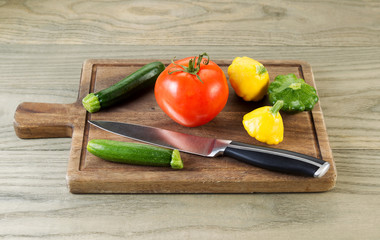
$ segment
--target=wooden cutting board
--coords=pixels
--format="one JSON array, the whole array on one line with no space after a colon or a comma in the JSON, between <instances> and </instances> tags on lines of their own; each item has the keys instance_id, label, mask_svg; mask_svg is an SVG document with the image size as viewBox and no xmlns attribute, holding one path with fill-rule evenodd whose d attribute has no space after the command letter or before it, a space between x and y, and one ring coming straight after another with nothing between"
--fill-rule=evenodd
<instances>
[{"instance_id":1,"label":"wooden cutting board","mask_svg":"<svg viewBox=\"0 0 380 240\"><path fill-rule=\"evenodd\" d=\"M19 105L14 115L14 126L16 134L21 138L73 137L67 173L67 185L72 193L242 193L265 192L318 192L330 190L335 186L337 174L331 151L321 108L318 102L312 111L293 114L282 113L285 128L284 141L274 147L298 152L323 159L331 164L330 170L321 178L313 178L289 175L261 169L227 157L207 158L181 153L184 163L184 170L173 170L169 168L137 166L107 162L90 154L86 149L87 143L90 139L101 138L125 141L133 141L126 138L109 133L90 125L86 120L108 120L147 125L202 136L226 139L265 146L247 134L241 123L243 115L258 107L268 104L267 99L257 103L244 101L235 95L231 87L227 104L221 113L208 124L194 128L184 127L174 122L160 109L155 100L153 89L148 90L134 99L91 115L81 106L81 100L89 93L101 90L119 81L139 68L154 60L87 60L83 65L77 102L70 104L60 104L24 102ZM279 74L295 73L309 84L316 87L311 68L306 62L296 61L262 60L262 62L268 70L271 80ZM216 61L226 73L231 60ZM165 59L164 64L170 63Z\"/></svg>"}]
</instances>

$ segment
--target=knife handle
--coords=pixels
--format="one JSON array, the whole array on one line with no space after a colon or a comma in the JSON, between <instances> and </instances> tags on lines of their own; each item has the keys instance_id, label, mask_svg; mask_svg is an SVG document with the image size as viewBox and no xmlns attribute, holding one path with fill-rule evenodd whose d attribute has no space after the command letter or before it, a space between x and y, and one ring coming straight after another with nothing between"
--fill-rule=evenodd
<instances>
[{"instance_id":1,"label":"knife handle","mask_svg":"<svg viewBox=\"0 0 380 240\"><path fill-rule=\"evenodd\" d=\"M330 166L328 162L306 155L290 151L279 149L257 146L236 142L232 141L227 147L224 152L224 155L231 157L249 164L270 170L275 171L298 175L301 175L313 177L322 177L328 170Z\"/></svg>"}]
</instances>

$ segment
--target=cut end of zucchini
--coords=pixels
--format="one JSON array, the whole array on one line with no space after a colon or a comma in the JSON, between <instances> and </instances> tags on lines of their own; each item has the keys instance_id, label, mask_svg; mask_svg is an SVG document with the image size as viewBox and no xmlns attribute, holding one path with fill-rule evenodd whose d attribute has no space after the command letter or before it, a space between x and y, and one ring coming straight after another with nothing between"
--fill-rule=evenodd
<instances>
[{"instance_id":1,"label":"cut end of zucchini","mask_svg":"<svg viewBox=\"0 0 380 240\"><path fill-rule=\"evenodd\" d=\"M176 148L174 151L173 149L172 156L170 164L173 169L182 169L184 165L183 166L183 162L181 158L180 153Z\"/></svg>"},{"instance_id":2,"label":"cut end of zucchini","mask_svg":"<svg viewBox=\"0 0 380 240\"><path fill-rule=\"evenodd\" d=\"M88 112L93 113L99 111L101 107L100 104L98 97L93 93L89 93L84 99L83 97L82 103L84 107Z\"/></svg>"}]
</instances>

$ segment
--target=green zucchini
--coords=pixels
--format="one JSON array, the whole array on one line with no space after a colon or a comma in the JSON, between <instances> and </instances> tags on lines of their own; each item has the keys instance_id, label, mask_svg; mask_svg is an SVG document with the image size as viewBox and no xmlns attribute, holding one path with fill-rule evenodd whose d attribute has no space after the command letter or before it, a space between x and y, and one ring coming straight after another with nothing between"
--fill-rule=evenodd
<instances>
[{"instance_id":1,"label":"green zucchini","mask_svg":"<svg viewBox=\"0 0 380 240\"><path fill-rule=\"evenodd\" d=\"M144 89L154 85L157 79L160 74L165 68L164 64L160 62L152 62L142 67L135 72L113 85L107 88L95 93L91 93L86 96L82 101L83 106L88 112L93 113L98 111L103 108L111 106L117 103L130 97Z\"/></svg>"},{"instance_id":2,"label":"green zucchini","mask_svg":"<svg viewBox=\"0 0 380 240\"><path fill-rule=\"evenodd\" d=\"M137 165L158 166L162 166L171 167L174 169L183 169L183 163L178 150L173 150L144 144L128 142L123 142L111 140L103 139L93 139L88 142L87 149L89 152L98 157L112 162L124 163Z\"/></svg>"}]
</instances>

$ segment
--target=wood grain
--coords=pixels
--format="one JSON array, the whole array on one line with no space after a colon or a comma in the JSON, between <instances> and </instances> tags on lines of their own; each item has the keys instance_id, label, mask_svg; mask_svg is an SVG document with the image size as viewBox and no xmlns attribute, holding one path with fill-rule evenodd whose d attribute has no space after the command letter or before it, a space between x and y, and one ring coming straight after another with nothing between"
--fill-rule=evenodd
<instances>
[{"instance_id":1,"label":"wood grain","mask_svg":"<svg viewBox=\"0 0 380 240\"><path fill-rule=\"evenodd\" d=\"M238 1L233 3L221 1L166 1L160 6L158 1L53 1L1 0L0 7L0 239L239 239L363 239L376 240L380 234L379 226L380 178L379 174L380 138L379 119L380 73L379 0L312 1ZM111 195L76 195L68 193L65 179L72 138L37 139L21 140L16 137L13 127L14 112L21 102L71 103L76 100L81 67L84 60L90 58L141 59L184 57L200 53L205 51L214 59L229 59L245 55L259 59L291 59L308 61L312 66L338 174L336 187L331 191L318 194L209 194L149 195L143 194ZM264 5L270 14L263 13ZM201 15L199 20L190 17Z\"/></svg>"},{"instance_id":2,"label":"wood grain","mask_svg":"<svg viewBox=\"0 0 380 240\"><path fill-rule=\"evenodd\" d=\"M110 163L88 153L86 149L87 143L90 139L111 139L121 141L132 141L122 137L108 133L88 124L87 120L108 120L153 126L200 136L228 139L258 145L264 145L248 136L240 124L243 115L255 108L270 104L266 101L257 103L245 102L238 98L230 86L229 101L221 113L209 124L196 128L188 128L180 126L167 117L157 105L152 89L130 101L94 114L87 113L81 105L81 100L90 92L96 92L114 84L153 60L86 60L83 66L77 102L70 104L21 103L16 110L14 120L15 133L21 138L66 137L72 137L72 143L67 176L68 185L71 193L236 193L269 192L317 192L330 190L335 186L336 170L328 140L322 112L318 102L311 112L304 112L297 114L282 114L286 131L283 142L275 147L310 155L328 161L331 165L330 171L323 177L318 179L292 176L259 169L226 157L210 159L188 154L181 154L186 167L180 171L174 171L169 168L145 167ZM293 73L302 78L309 84L315 86L314 80L310 65L300 61L263 60L262 62L267 68L272 80L276 75ZM213 60L226 72L231 60ZM160 60L167 65L170 60Z\"/></svg>"},{"instance_id":3,"label":"wood grain","mask_svg":"<svg viewBox=\"0 0 380 240\"><path fill-rule=\"evenodd\" d=\"M0 141L1 157L1 176L0 180L1 198L1 236L8 239L33 238L66 239L70 238L119 239L125 238L140 239L155 236L169 239L174 234L181 236L199 236L211 239L222 239L226 236L237 237L270 237L274 239L312 239L320 234L320 229L326 229L326 238L332 237L340 239L356 238L376 239L378 235L378 217L377 205L380 200L379 176L375 174L379 157L378 112L375 99L379 97L379 86L376 80L380 72L378 55L380 47L355 47L351 48L331 47L244 47L226 46L222 48L215 46L180 46L184 56L209 48L213 58L231 58L247 54L259 58L303 59L311 63L317 86L338 173L337 185L332 191L322 194L300 195L296 194L244 195L181 195L177 196L157 195L94 195L89 196L68 195L65 177L71 142L71 138L20 140L15 135L12 122L17 105L24 101L60 103L71 103L77 98L78 82L83 61L87 58L121 58L154 57L170 59L180 49L169 47L104 45L87 46L67 45L0 45L0 46L3 56L0 60L0 77L1 81L0 98L2 104L0 137L5 141ZM276 212L275 207L281 205L283 212L295 203L298 209L289 209L286 216ZM180 213L184 215L179 226L173 223L171 219ZM352 96L347 101L340 101L345 95ZM346 88L346 81L351 81L353 87ZM37 218L42 224L33 224ZM227 218L218 219L221 213ZM359 76L361 84L355 84ZM302 237L298 234L308 232ZM160 224L156 228L151 224ZM27 229L21 225L30 225ZM246 227L238 227L239 223ZM301 221L298 216L304 216ZM148 225L146 219L151 219Z\"/></svg>"},{"instance_id":4,"label":"wood grain","mask_svg":"<svg viewBox=\"0 0 380 240\"><path fill-rule=\"evenodd\" d=\"M380 47L356 47L352 48L336 47L315 48L311 47L245 47L227 46L222 48L214 46L181 46L181 54L171 47L143 46L136 46L128 47L117 45L93 45L89 46L73 45L62 45L58 47L51 45L29 45L25 46L18 44L14 45L0 45L0 50L4 55L0 60L0 70L2 85L0 92L4 104L9 98L15 100L3 105L5 111L11 113L2 117L7 117L3 122L8 123L8 127L12 127L13 114L19 103L28 101L70 104L76 100L78 94L79 78L83 61L88 58L125 58L126 53L132 59L142 58L149 59L157 58L170 59L175 56L184 57L203 51L207 48L212 59L232 59L237 56L247 55L259 59L300 59L309 62L313 70L330 141L332 149L380 149L379 106L380 83L377 78L380 74L380 61L378 55ZM8 130L8 136L14 130Z\"/></svg>"},{"instance_id":5,"label":"wood grain","mask_svg":"<svg viewBox=\"0 0 380 240\"><path fill-rule=\"evenodd\" d=\"M199 2L191 1L130 1L126 3L122 1L74 1L44 0L42 1L4 1L0 10L0 16L7 21L0 21L0 32L5 33L0 36L0 42L7 43L38 44L42 43L49 44L104 44L149 45L153 42L157 45L175 46L182 45L223 45L227 42L236 46L256 45L273 46L285 45L290 46L380 46L378 39L380 29L379 25L380 17L380 3L376 1L365 1L365 8L360 1L283 1L239 1L235 2L227 1L211 2L203 1ZM29 30L26 35L25 29Z\"/></svg>"}]
</instances>

